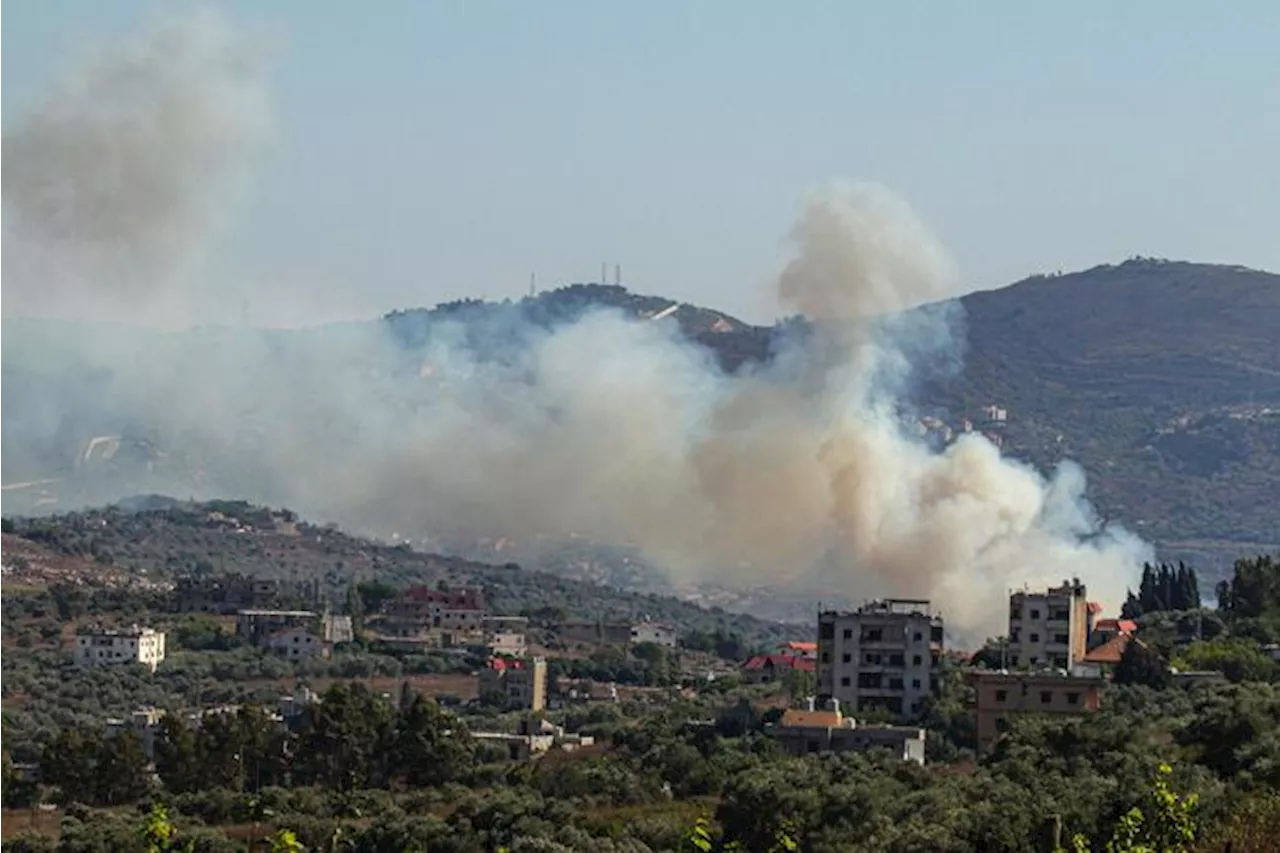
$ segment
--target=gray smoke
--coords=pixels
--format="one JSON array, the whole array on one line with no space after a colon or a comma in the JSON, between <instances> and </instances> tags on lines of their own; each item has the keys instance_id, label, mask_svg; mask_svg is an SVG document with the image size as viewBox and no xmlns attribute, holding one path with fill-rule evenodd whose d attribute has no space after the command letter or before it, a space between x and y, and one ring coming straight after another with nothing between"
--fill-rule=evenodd
<instances>
[{"instance_id":1,"label":"gray smoke","mask_svg":"<svg viewBox=\"0 0 1280 853\"><path fill-rule=\"evenodd\" d=\"M795 253L778 277L779 301L813 319L811 334L793 341L769 364L728 377L670 321L644 322L602 309L548 330L508 311L496 338L522 341L502 359L479 357L463 324L437 319L421 348L405 347L382 323L355 324L294 333L206 332L183 335L79 331L59 344L44 329L5 335L5 365L48 365L52 354L71 371L95 370L91 397L108 403L80 419L146 427L175 456L193 460L173 490L282 504L360 530L397 531L419 542L436 538L583 536L638 547L680 583L760 584L788 582L850 598L895 595L934 598L958 636L973 642L999 630L1009 587L1080 577L1100 600L1116 605L1148 549L1122 530L1101 528L1085 498L1082 472L1066 465L1048 478L1009 459L981 435L966 435L940 453L920 442L902 411L917 366L955 358L958 352L958 277L948 256L903 202L881 187L836 186L809 199L792 234ZM159 211L204 211L203 185L179 176L212 154L199 144L161 158L168 176L140 194L127 182L105 181L84 153L55 159L87 166L69 171L66 197L76 200L62 219L40 186L53 166L24 141L24 159L6 160L6 204L12 168L31 163L34 173L17 177L16 203L34 227L23 236L88 257L106 240L178 268L192 262L209 220L191 213L179 237ZM228 86L223 63L188 66L177 87L167 63L136 62L130 91L245 93L253 84ZM150 139L127 122L92 123L102 148L127 173ZM52 382L41 386L42 426L71 417L86 389ZM57 128L78 127L63 95L56 118L24 121L19 138L58 137ZM104 302L128 307L135 292L90 275L82 281ZM200 110L174 127L244 127L221 108ZM36 438L5 421L5 460ZM215 97L215 104L241 103L255 116L257 98ZM98 222L103 210L129 212L122 222ZM189 141L185 130L170 135L181 150ZM172 277L150 278L161 290Z\"/></svg>"},{"instance_id":2,"label":"gray smoke","mask_svg":"<svg viewBox=\"0 0 1280 853\"><path fill-rule=\"evenodd\" d=\"M104 49L86 60L3 133L4 268L6 313L130 320L154 319L158 312L180 310L182 291L214 235L254 150L266 138L268 113L256 55L248 41L212 10L160 20L139 38Z\"/></svg>"}]
</instances>

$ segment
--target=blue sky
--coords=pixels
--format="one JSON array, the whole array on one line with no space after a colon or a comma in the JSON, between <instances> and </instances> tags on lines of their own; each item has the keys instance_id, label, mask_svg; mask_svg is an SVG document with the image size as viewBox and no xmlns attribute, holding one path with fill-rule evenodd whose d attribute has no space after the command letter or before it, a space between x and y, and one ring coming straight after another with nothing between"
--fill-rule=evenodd
<instances>
[{"instance_id":1,"label":"blue sky","mask_svg":"<svg viewBox=\"0 0 1280 853\"><path fill-rule=\"evenodd\" d=\"M629 287L715 306L757 321L774 315L767 287L786 256L785 236L805 193L834 178L877 180L902 194L952 251L972 288L998 287L1032 272L1076 269L1137 254L1280 268L1280 5L1271 0L1038 3L676 2L245 2L216 3L236 22L269 33L276 48L269 71L279 135L217 256L218 287L249 300L254 320L284 324L357 316L463 296L519 296L536 270L540 286L596 279L602 262L620 263ZM12 0L3 13L3 111L6 124L91 43L137 31L157 4L130 0Z\"/></svg>"}]
</instances>

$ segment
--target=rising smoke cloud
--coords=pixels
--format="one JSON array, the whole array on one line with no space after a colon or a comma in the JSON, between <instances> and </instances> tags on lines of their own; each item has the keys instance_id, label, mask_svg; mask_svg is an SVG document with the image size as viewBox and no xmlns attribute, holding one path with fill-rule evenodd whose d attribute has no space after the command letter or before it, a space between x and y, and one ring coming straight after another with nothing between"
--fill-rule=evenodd
<instances>
[{"instance_id":1,"label":"rising smoke cloud","mask_svg":"<svg viewBox=\"0 0 1280 853\"><path fill-rule=\"evenodd\" d=\"M140 37L100 50L73 70L3 133L4 272L6 314L77 316L93 320L155 318L159 309L174 310L220 224L251 157L267 137L269 113L253 44L211 9L158 20Z\"/></svg>"},{"instance_id":2,"label":"rising smoke cloud","mask_svg":"<svg viewBox=\"0 0 1280 853\"><path fill-rule=\"evenodd\" d=\"M146 430L171 452L196 461L172 492L246 498L281 505L358 529L400 532L415 539L582 535L639 548L681 584L756 585L786 581L852 599L885 595L933 598L956 637L976 641L999 630L1008 587L1081 577L1102 600L1117 603L1147 547L1122 530L1101 528L1086 500L1083 475L1066 464L1049 477L1005 457L980 435L965 435L941 453L919 441L903 411L917 369L959 357L958 278L954 263L903 201L881 186L838 184L810 196L791 235L794 253L776 280L779 301L813 320L809 334L784 343L773 362L729 377L669 322L640 322L603 309L551 329L532 325L517 311L503 312L500 338L522 340L503 361L478 355L459 322L437 321L423 347L406 347L379 322L292 333L225 330L183 335L78 331L69 340L5 335L5 366L47 363L50 348L74 368L95 370L97 411L83 412L84 386L41 384L42 428L71 419ZM206 150L149 151L188 143L188 133L139 133L132 123L95 123L74 113L85 102L61 96L52 118L20 123L14 139L57 138L57 128L95 127L70 163L118 163L149 187L142 204L130 182L106 181L91 168L68 174L71 210L62 220L40 187L52 166L25 141L10 161L10 133L5 133L6 205L15 171L14 203L33 227L17 236L88 258L106 241L163 261L155 269L184 267L208 236L209 219L191 213L176 240L167 213L205 210L202 184L173 177L193 163L219 159ZM258 99L226 96L225 64L186 65L185 89L219 93L214 103L248 110L247 120L216 109L179 127L259 127ZM87 270L77 283L116 308L134 305L140 293ZM165 63L131 62L136 92L171 92ZM5 458L37 439L6 417ZM122 222L98 223L99 211L128 211ZM154 182L140 165L154 158L164 167ZM147 278L161 299L172 275ZM102 82L84 80L85 91L101 91Z\"/></svg>"}]
</instances>

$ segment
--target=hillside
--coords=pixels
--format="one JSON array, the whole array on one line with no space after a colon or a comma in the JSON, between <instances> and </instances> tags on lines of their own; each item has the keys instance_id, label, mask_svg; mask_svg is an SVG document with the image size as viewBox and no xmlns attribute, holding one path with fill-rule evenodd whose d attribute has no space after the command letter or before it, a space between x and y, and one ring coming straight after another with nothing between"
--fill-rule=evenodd
<instances>
[{"instance_id":1,"label":"hillside","mask_svg":"<svg viewBox=\"0 0 1280 853\"><path fill-rule=\"evenodd\" d=\"M200 503L153 501L139 510L112 508L45 517L5 519L4 558L6 580L34 586L57 582L118 587L126 578L153 584L169 582L179 573L234 572L295 582L320 581L321 594L340 607L350 584L374 579L395 586L441 582L480 585L496 613L593 619L649 619L674 623L682 636L697 632L738 634L751 647L771 648L780 639L808 639L811 626L787 626L750 616L701 607L667 596L640 594L521 568L513 563L493 565L378 543L346 534L335 527L309 524L288 511L276 511L233 500Z\"/></svg>"},{"instance_id":2,"label":"hillside","mask_svg":"<svg viewBox=\"0 0 1280 853\"><path fill-rule=\"evenodd\" d=\"M1104 514L1121 520L1157 543L1166 557L1190 559L1215 577L1227 571L1234 557L1276 548L1280 540L1280 334L1280 276L1241 268L1174 262L1136 260L1068 275L1028 279L1001 290L965 296L968 349L963 377L927 393L953 410L971 413L991 402L1009 409L1005 448L1044 466L1072 457L1086 468L1095 500Z\"/></svg>"}]
</instances>

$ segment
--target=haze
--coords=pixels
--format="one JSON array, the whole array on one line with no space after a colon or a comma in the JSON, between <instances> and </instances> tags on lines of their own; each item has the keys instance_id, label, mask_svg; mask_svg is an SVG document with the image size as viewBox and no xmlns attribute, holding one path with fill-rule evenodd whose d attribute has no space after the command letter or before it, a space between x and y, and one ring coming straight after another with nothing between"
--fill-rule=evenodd
<instances>
[{"instance_id":1,"label":"haze","mask_svg":"<svg viewBox=\"0 0 1280 853\"><path fill-rule=\"evenodd\" d=\"M772 284L786 260L785 236L806 192L840 174L873 179L899 191L956 257L966 287L994 287L1036 271L1078 268L1139 254L1280 268L1280 84L1280 9L1263 0L1227 6L1152 1L1123 4L809 4L805 14L763 3L641 4L385 3L376 12L347 3L221 3L237 24L257 30L268 62L274 133L254 163L252 186L199 275L206 280L199 320L294 326L467 296L518 297L536 271L539 287L599 278L600 262L620 263L628 286L708 305L758 321L778 314ZM86 48L140 30L154 8L147 2L8 3L3 28L3 107L5 128L34 105Z\"/></svg>"}]
</instances>

